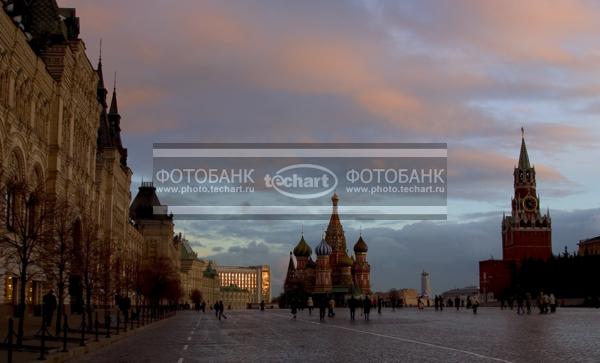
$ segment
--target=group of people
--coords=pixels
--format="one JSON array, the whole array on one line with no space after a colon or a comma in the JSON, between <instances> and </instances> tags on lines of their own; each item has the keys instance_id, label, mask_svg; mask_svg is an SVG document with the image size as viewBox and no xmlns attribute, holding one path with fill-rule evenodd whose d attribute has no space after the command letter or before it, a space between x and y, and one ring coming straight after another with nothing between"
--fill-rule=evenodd
<instances>
[{"instance_id":1,"label":"group of people","mask_svg":"<svg viewBox=\"0 0 600 363\"><path fill-rule=\"evenodd\" d=\"M373 303L369 296L367 296L363 299L358 299L353 296L347 300L347 306L350 312L350 320L355 321L356 309L358 308L362 308L361 316L363 316L365 321L370 320L370 313ZM319 315L319 321L325 321L325 316L327 311L327 317L331 318L335 318L335 311L336 303L332 296L330 299L323 299L318 303ZM290 304L292 319L296 319L299 307L296 300L292 300ZM306 301L306 306L310 315L312 315L312 311L315 305L315 304L311 296ZM381 303L378 304L379 313L381 313Z\"/></svg>"},{"instance_id":2,"label":"group of people","mask_svg":"<svg viewBox=\"0 0 600 363\"><path fill-rule=\"evenodd\" d=\"M436 311L443 311L445 306L450 307L455 307L456 310L459 311L461 307L465 307L465 301L460 298L459 296L455 296L454 299L450 298L446 300L442 296L434 295L434 306ZM476 295L469 295L466 300L466 309L471 309L475 315L477 311L480 304L479 299Z\"/></svg>"},{"instance_id":3,"label":"group of people","mask_svg":"<svg viewBox=\"0 0 600 363\"><path fill-rule=\"evenodd\" d=\"M517 306L517 314L522 315L527 314L531 314L533 303L533 299L530 293L517 294L516 298L509 296L508 298L502 297L500 299L500 306L502 310L510 308L512 310L514 309L515 301ZM540 314L555 313L558 305L558 301L553 293L547 294L540 292L536 302Z\"/></svg>"}]
</instances>

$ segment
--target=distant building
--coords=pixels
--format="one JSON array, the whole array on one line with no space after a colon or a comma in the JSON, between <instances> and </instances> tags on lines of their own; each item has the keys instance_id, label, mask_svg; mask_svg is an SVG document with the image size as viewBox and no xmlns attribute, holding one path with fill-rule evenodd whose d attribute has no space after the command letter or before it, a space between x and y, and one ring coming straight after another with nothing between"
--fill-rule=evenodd
<instances>
[{"instance_id":1,"label":"distant building","mask_svg":"<svg viewBox=\"0 0 600 363\"><path fill-rule=\"evenodd\" d=\"M418 293L416 289L406 288L398 290L398 295L399 299L401 299L405 307L406 306L416 306L418 301Z\"/></svg>"},{"instance_id":2,"label":"distant building","mask_svg":"<svg viewBox=\"0 0 600 363\"><path fill-rule=\"evenodd\" d=\"M236 287L241 289L248 290L249 294L247 303L259 303L263 300L268 304L271 300L270 277L270 269L268 265L250 266L246 267L232 266L217 266L216 269L220 280L222 292L224 288Z\"/></svg>"},{"instance_id":3,"label":"distant building","mask_svg":"<svg viewBox=\"0 0 600 363\"><path fill-rule=\"evenodd\" d=\"M203 300L206 304L210 305L222 298L220 292L221 287L218 276L212 265L212 262L198 258L197 254L192 249L188 242L180 233L177 237L181 242L181 265L180 276L182 292L182 298L180 302L185 303L193 304L191 297L192 291L196 290L200 291Z\"/></svg>"},{"instance_id":4,"label":"distant building","mask_svg":"<svg viewBox=\"0 0 600 363\"><path fill-rule=\"evenodd\" d=\"M596 255L600 255L600 235L589 239L581 240L578 244L578 256Z\"/></svg>"},{"instance_id":5,"label":"distant building","mask_svg":"<svg viewBox=\"0 0 600 363\"><path fill-rule=\"evenodd\" d=\"M221 288L221 294L224 306L227 309L246 309L248 305L250 300L252 300L250 291L238 287L234 285L230 286Z\"/></svg>"},{"instance_id":6,"label":"distant building","mask_svg":"<svg viewBox=\"0 0 600 363\"><path fill-rule=\"evenodd\" d=\"M167 207L160 202L156 194L156 189L151 182L142 182L137 194L130 207L130 215L136 226L143 236L144 242L144 264L151 264L160 259L166 259L174 271L179 271L181 262L181 241L174 237L174 227L173 216L166 213ZM164 210L165 213L155 213L155 210Z\"/></svg>"},{"instance_id":7,"label":"distant building","mask_svg":"<svg viewBox=\"0 0 600 363\"><path fill-rule=\"evenodd\" d=\"M482 296L480 294L480 288L477 286L470 286L462 288L458 288L446 291L441 294L441 297L446 301L450 298L454 303L454 299L458 296L461 301L461 305L465 305L466 307L467 300L469 297L474 295L477 296L480 301L482 300Z\"/></svg>"},{"instance_id":8,"label":"distant building","mask_svg":"<svg viewBox=\"0 0 600 363\"><path fill-rule=\"evenodd\" d=\"M512 281L522 262L527 259L535 259L547 261L552 255L552 237L551 220L549 211L542 215L540 208L540 198L536 191L536 169L530 163L522 128L522 140L518 164L514 170L514 195L512 199L512 214L503 216L501 225L502 229L503 256L502 260L491 259L479 262L480 278L480 289L487 297L489 293L496 298L511 286Z\"/></svg>"}]
</instances>

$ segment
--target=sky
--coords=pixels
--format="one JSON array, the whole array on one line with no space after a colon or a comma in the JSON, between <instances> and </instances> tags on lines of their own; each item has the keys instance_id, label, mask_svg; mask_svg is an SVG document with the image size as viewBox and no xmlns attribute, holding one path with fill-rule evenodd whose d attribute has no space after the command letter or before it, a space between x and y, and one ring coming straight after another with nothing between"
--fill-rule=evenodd
<instances>
[{"instance_id":1,"label":"sky","mask_svg":"<svg viewBox=\"0 0 600 363\"><path fill-rule=\"evenodd\" d=\"M374 290L420 286L420 271L428 270L434 293L478 283L478 260L501 256L500 224L502 213L510 210L513 169L518 157L523 125L531 162L535 165L542 209L549 208L553 221L553 251L574 250L579 240L600 234L600 214L597 159L600 103L600 4L589 1L370 1L245 1L59 0L60 7L75 7L81 20L81 35L92 63L96 65L101 38L105 83L110 84L116 71L123 140L129 151L129 164L134 172L133 194L141 179L152 179L152 144L156 142L442 142L448 144L448 221L372 222L342 221L350 247L357 240L360 227L368 245ZM177 221L176 230L183 232L199 255L224 264L271 264L273 295L280 292L290 251L299 240L303 221ZM305 238L315 248L328 221L304 222Z\"/></svg>"}]
</instances>

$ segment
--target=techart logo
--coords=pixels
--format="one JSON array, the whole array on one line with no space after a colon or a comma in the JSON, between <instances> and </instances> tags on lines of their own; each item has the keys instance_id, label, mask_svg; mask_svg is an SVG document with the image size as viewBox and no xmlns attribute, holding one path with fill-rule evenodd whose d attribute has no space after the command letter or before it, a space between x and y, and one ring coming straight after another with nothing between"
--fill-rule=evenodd
<instances>
[{"instance_id":1,"label":"techart logo","mask_svg":"<svg viewBox=\"0 0 600 363\"><path fill-rule=\"evenodd\" d=\"M320 165L310 164L294 164L283 168L279 170L272 176L268 174L264 177L266 187L275 189L281 194L288 197L300 199L309 199L322 197L331 194L337 186L338 180L335 174L329 169Z\"/></svg>"}]
</instances>

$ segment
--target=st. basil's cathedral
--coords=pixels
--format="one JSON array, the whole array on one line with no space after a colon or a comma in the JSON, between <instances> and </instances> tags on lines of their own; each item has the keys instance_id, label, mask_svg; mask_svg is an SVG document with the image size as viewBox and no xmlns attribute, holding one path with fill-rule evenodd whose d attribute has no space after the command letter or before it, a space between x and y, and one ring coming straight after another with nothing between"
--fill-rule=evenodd
<instances>
[{"instance_id":1,"label":"st. basil's cathedral","mask_svg":"<svg viewBox=\"0 0 600 363\"><path fill-rule=\"evenodd\" d=\"M368 247L361 234L353 247L354 254L351 258L348 253L345 235L338 212L339 197L335 192L331 199L333 206L329 224L322 240L315 248L316 262L312 259L312 249L305 240L303 235L298 243L290 254L289 264L284 286L285 294L310 296L311 295L331 295L341 300L350 295L357 296L363 296L371 294L370 281L370 266L367 260Z\"/></svg>"}]
</instances>

